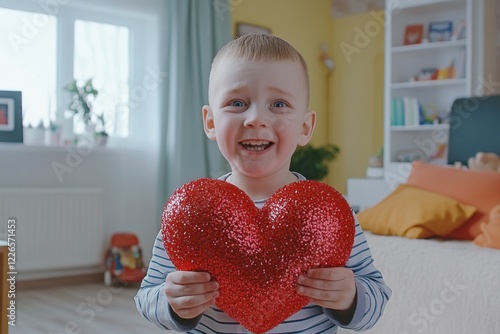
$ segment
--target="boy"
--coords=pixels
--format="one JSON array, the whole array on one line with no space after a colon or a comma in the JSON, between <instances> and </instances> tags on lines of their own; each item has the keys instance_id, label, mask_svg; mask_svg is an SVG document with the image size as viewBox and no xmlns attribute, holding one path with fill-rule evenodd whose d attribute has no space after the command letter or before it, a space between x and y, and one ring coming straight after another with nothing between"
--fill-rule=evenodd
<instances>
[{"instance_id":1,"label":"boy","mask_svg":"<svg viewBox=\"0 0 500 334\"><path fill-rule=\"evenodd\" d=\"M316 113L308 111L309 85L307 67L301 55L289 44L278 37L266 35L245 35L229 43L219 51L212 64L209 88L209 104L203 107L202 112L205 132L209 139L217 141L219 149L231 166L232 172L220 178L239 187L261 208L267 199L280 188L290 183L305 179L300 174L289 171L291 156L298 145L306 145L311 138L316 121ZM373 265L370 252L358 222L356 220L356 236L350 258L345 267L312 269L298 279L296 292L309 298L311 303L273 329L270 333L336 333L338 326L363 331L373 326L380 317L392 291L386 286L381 274ZM214 306L218 293L218 284L205 272L186 272L176 271L166 253L159 232L153 251L153 256L148 272L135 299L139 312L159 327L184 332L211 333L243 333L248 331L231 318Z\"/></svg>"}]
</instances>

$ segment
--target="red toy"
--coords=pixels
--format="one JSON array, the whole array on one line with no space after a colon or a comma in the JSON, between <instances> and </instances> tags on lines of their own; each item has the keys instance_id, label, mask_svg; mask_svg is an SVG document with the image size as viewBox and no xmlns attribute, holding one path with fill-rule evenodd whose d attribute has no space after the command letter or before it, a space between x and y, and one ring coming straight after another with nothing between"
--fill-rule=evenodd
<instances>
[{"instance_id":1,"label":"red toy","mask_svg":"<svg viewBox=\"0 0 500 334\"><path fill-rule=\"evenodd\" d=\"M139 245L139 239L135 234L127 233L117 233L112 235L111 240L111 248L107 250L105 257L105 265L106 269L104 275L104 282L106 286L108 286L120 284L125 285L129 283L140 283L146 274L146 269L144 266L142 258L142 251Z\"/></svg>"},{"instance_id":2,"label":"red toy","mask_svg":"<svg viewBox=\"0 0 500 334\"><path fill-rule=\"evenodd\" d=\"M319 181L298 181L285 185L268 198L262 209L258 209L250 197L239 188L225 181L204 178L190 182L177 189L165 205L162 217L162 235L165 248L176 269L188 271L207 271L219 284L220 288L216 303L219 308L253 333L266 333L309 303L309 299L297 293L297 278L311 268L344 266L348 260L354 243L355 221L350 207L343 195L333 188Z\"/></svg>"}]
</instances>

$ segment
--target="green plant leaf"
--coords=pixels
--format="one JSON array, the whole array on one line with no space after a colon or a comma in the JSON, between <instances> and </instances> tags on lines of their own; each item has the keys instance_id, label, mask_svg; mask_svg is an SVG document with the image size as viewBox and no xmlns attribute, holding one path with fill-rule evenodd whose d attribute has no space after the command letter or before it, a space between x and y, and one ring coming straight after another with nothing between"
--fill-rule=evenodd
<instances>
[{"instance_id":1,"label":"green plant leaf","mask_svg":"<svg viewBox=\"0 0 500 334\"><path fill-rule=\"evenodd\" d=\"M290 169L304 175L307 179L314 180L322 180L328 173L328 162L334 160L340 151L340 148L332 144L326 144L315 148L309 144L301 147L298 147L292 156Z\"/></svg>"},{"instance_id":2,"label":"green plant leaf","mask_svg":"<svg viewBox=\"0 0 500 334\"><path fill-rule=\"evenodd\" d=\"M65 86L64 90L68 92L71 97L71 101L68 107L68 109L74 113L74 115L78 115L80 120L82 120L85 125L89 125L95 123L101 124L102 132L104 132L105 125L105 121L102 115L98 115L93 112L92 103L96 98L98 94L98 90L93 87L93 78L90 78L83 82L84 83L74 80Z\"/></svg>"}]
</instances>

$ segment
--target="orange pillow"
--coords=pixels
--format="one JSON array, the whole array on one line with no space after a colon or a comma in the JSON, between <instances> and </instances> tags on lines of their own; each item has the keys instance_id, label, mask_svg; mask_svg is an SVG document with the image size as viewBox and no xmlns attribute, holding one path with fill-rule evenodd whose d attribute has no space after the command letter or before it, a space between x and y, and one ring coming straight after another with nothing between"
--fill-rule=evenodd
<instances>
[{"instance_id":1,"label":"orange pillow","mask_svg":"<svg viewBox=\"0 0 500 334\"><path fill-rule=\"evenodd\" d=\"M473 240L473 243L479 246L500 249L500 205L497 205L491 210L489 222L485 222L481 223L481 227L482 233Z\"/></svg>"},{"instance_id":2,"label":"orange pillow","mask_svg":"<svg viewBox=\"0 0 500 334\"><path fill-rule=\"evenodd\" d=\"M472 240L481 233L480 225L482 221L487 221L489 213L496 204L500 203L500 173L496 172L486 171L465 170L449 166L439 166L427 164L420 162L414 162L407 182L408 184L452 198L460 202L476 207L477 209L476 213L460 227L444 237L451 239L468 240Z\"/></svg>"},{"instance_id":3,"label":"orange pillow","mask_svg":"<svg viewBox=\"0 0 500 334\"><path fill-rule=\"evenodd\" d=\"M402 236L409 238L427 238L446 235L457 228L471 217L475 211L474 207L463 204L453 199L406 184L400 184L392 193L375 206L366 209L357 214L358 219L362 228L375 234Z\"/></svg>"}]
</instances>

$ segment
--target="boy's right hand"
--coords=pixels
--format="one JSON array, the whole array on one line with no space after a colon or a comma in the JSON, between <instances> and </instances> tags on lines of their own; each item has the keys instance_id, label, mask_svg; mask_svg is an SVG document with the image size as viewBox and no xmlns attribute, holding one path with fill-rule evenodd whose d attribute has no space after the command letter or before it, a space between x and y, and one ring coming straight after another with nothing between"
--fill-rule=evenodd
<instances>
[{"instance_id":1,"label":"boy's right hand","mask_svg":"<svg viewBox=\"0 0 500 334\"><path fill-rule=\"evenodd\" d=\"M173 310L180 318L187 319L192 319L203 313L207 309L215 303L215 298L219 296L219 287L217 282L211 280L211 276L206 272L175 271L167 275L166 279L165 292L169 303Z\"/></svg>"}]
</instances>

